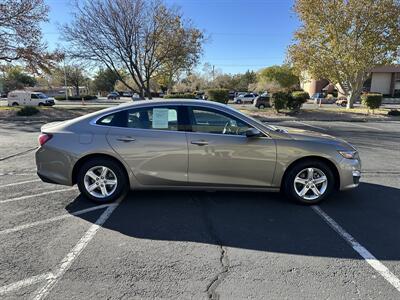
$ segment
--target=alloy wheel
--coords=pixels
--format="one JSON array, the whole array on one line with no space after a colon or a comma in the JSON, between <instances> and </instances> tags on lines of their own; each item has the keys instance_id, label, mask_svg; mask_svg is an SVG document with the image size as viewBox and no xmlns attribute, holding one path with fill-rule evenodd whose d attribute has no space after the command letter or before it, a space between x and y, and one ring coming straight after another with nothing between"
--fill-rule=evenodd
<instances>
[{"instance_id":1,"label":"alloy wheel","mask_svg":"<svg viewBox=\"0 0 400 300\"><path fill-rule=\"evenodd\" d=\"M324 172L321 169L309 167L300 171L296 176L294 180L294 187L296 194L300 197L305 200L311 201L316 199L320 197L324 194L327 189L328 185L328 179Z\"/></svg>"},{"instance_id":2,"label":"alloy wheel","mask_svg":"<svg viewBox=\"0 0 400 300\"><path fill-rule=\"evenodd\" d=\"M94 166L87 171L84 176L84 184L85 188L89 194L97 198L104 198L108 197L114 193L117 187L118 183L117 177L113 171L109 168L104 166Z\"/></svg>"}]
</instances>

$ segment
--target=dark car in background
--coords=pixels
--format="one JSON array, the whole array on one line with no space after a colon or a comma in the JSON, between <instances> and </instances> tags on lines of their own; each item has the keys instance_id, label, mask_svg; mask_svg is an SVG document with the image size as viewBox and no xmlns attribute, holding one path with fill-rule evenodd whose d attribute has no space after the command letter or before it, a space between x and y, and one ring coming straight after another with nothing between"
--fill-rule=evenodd
<instances>
[{"instance_id":1,"label":"dark car in background","mask_svg":"<svg viewBox=\"0 0 400 300\"><path fill-rule=\"evenodd\" d=\"M256 97L254 101L253 105L259 109L265 109L263 108L271 107L270 100L270 96L267 94L265 93L261 95Z\"/></svg>"},{"instance_id":2,"label":"dark car in background","mask_svg":"<svg viewBox=\"0 0 400 300\"><path fill-rule=\"evenodd\" d=\"M120 97L119 93L115 92L112 92L108 94L107 97L108 100L119 100L120 98Z\"/></svg>"}]
</instances>

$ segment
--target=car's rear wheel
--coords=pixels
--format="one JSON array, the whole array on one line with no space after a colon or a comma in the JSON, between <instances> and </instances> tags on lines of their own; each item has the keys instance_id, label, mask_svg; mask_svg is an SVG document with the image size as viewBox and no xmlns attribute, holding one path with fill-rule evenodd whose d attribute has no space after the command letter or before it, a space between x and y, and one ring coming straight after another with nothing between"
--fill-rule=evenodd
<instances>
[{"instance_id":1,"label":"car's rear wheel","mask_svg":"<svg viewBox=\"0 0 400 300\"><path fill-rule=\"evenodd\" d=\"M322 161L315 160L301 161L295 165L288 171L284 180L284 186L283 186L285 194L295 201L305 204L316 204L327 198L334 188L335 180L333 173L329 166Z\"/></svg>"},{"instance_id":2,"label":"car's rear wheel","mask_svg":"<svg viewBox=\"0 0 400 300\"><path fill-rule=\"evenodd\" d=\"M260 109L264 109L265 107L265 105L261 104L257 107Z\"/></svg>"},{"instance_id":3,"label":"car's rear wheel","mask_svg":"<svg viewBox=\"0 0 400 300\"><path fill-rule=\"evenodd\" d=\"M120 197L125 196L129 189L129 187L125 173L121 166L116 162L112 160L100 158L95 158L84 163L79 170L77 181L80 192L86 197L95 202L100 203L106 203L114 201Z\"/></svg>"},{"instance_id":4,"label":"car's rear wheel","mask_svg":"<svg viewBox=\"0 0 400 300\"><path fill-rule=\"evenodd\" d=\"M16 102L13 102L12 105L13 106L17 106L20 105Z\"/></svg>"}]
</instances>

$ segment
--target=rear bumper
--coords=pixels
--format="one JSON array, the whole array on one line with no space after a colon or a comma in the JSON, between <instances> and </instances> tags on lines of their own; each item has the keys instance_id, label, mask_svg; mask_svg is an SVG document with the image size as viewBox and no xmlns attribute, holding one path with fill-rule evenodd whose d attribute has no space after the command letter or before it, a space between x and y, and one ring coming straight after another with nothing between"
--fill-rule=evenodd
<instances>
[{"instance_id":1,"label":"rear bumper","mask_svg":"<svg viewBox=\"0 0 400 300\"><path fill-rule=\"evenodd\" d=\"M59 184L59 183L43 175L38 172L37 173L38 176L43 182L48 183L55 184Z\"/></svg>"},{"instance_id":2,"label":"rear bumper","mask_svg":"<svg viewBox=\"0 0 400 300\"><path fill-rule=\"evenodd\" d=\"M35 156L37 169L37 173L40 179L45 182L71 186L73 185L72 180L72 170L71 166L73 165L71 157L62 151L56 149L45 145L41 147L36 151Z\"/></svg>"}]
</instances>

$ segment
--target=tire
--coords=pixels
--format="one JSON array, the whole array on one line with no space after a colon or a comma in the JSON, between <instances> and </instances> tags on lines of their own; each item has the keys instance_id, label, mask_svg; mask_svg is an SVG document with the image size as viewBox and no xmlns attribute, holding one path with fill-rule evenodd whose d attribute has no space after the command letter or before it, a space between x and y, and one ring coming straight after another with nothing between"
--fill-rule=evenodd
<instances>
[{"instance_id":1,"label":"tire","mask_svg":"<svg viewBox=\"0 0 400 300\"><path fill-rule=\"evenodd\" d=\"M20 105L16 102L15 102L11 104L13 105L11 106L15 106L13 107L18 106Z\"/></svg>"},{"instance_id":2,"label":"tire","mask_svg":"<svg viewBox=\"0 0 400 300\"><path fill-rule=\"evenodd\" d=\"M347 103L343 102L341 104L342 107L346 107L347 105Z\"/></svg>"},{"instance_id":3,"label":"tire","mask_svg":"<svg viewBox=\"0 0 400 300\"><path fill-rule=\"evenodd\" d=\"M299 203L310 205L318 203L329 197L335 186L335 178L331 169L326 163L318 160L305 160L297 163L289 169L285 176L282 188L284 193L291 199ZM323 174L327 180L313 185L314 181L310 182L309 172L309 168L313 169L313 180L323 181ZM299 195L303 191L303 187L307 191L304 196ZM314 191L315 187L320 193L319 197ZM305 183L297 182L295 185L295 181L305 181ZM308 184L311 188L307 188Z\"/></svg>"},{"instance_id":4,"label":"tire","mask_svg":"<svg viewBox=\"0 0 400 300\"><path fill-rule=\"evenodd\" d=\"M261 104L257 107L260 109L264 109L265 107L265 105Z\"/></svg>"},{"instance_id":5,"label":"tire","mask_svg":"<svg viewBox=\"0 0 400 300\"><path fill-rule=\"evenodd\" d=\"M236 103L238 104L242 104L242 101L241 100L237 100Z\"/></svg>"},{"instance_id":6,"label":"tire","mask_svg":"<svg viewBox=\"0 0 400 300\"><path fill-rule=\"evenodd\" d=\"M127 179L126 174L120 164L112 160L105 158L95 158L87 161L82 165L78 171L77 181L78 187L82 195L96 203L109 203L125 196L129 190L129 183ZM104 167L108 169L104 178L100 175ZM88 187L95 186L94 190L90 192ZM116 184L114 185L110 183L114 180L116 180ZM105 187L106 192L102 193ZM93 174L89 175L90 170Z\"/></svg>"},{"instance_id":7,"label":"tire","mask_svg":"<svg viewBox=\"0 0 400 300\"><path fill-rule=\"evenodd\" d=\"M38 105L40 107L44 106L44 104L40 102Z\"/></svg>"}]
</instances>

